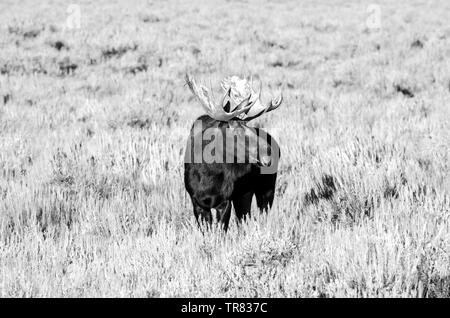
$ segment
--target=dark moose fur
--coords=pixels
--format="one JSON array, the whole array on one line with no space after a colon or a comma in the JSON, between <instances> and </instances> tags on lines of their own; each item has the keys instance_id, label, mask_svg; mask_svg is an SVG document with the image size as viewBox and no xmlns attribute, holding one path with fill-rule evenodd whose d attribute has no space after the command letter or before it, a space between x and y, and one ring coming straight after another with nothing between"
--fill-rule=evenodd
<instances>
[{"instance_id":1,"label":"dark moose fur","mask_svg":"<svg viewBox=\"0 0 450 318\"><path fill-rule=\"evenodd\" d=\"M185 187L191 198L196 219L198 223L205 222L210 226L212 222L212 216L211 209L214 208L217 212L217 221L227 230L231 213L231 203L233 204L238 222L250 214L251 204L253 195L255 195L258 208L262 211L267 211L273 204L277 174L276 167L269 173L261 173L261 163L249 163L247 156L248 149L246 149L246 160L242 163L205 163L203 159L200 163L185 162ZM196 120L202 122L202 132L211 127L217 127L224 135L226 129L232 127L246 131L251 128L256 134L249 133L252 137L261 134L265 134L267 142L259 143L258 150L265 146L271 161L275 160L277 165L280 153L278 145L274 139L262 129L246 127L245 123L227 122L219 122L204 114ZM194 125L191 130L186 149L186 156L194 157ZM200 151L212 141L203 139ZM224 147L231 142L225 138ZM278 155L275 159L274 152L278 150ZM233 147L240 146L234 143Z\"/></svg>"}]
</instances>

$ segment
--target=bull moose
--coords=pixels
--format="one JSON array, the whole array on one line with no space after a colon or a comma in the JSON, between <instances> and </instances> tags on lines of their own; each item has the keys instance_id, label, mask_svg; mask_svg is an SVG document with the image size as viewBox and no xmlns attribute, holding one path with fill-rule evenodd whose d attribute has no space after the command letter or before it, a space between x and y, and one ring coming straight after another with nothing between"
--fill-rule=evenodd
<instances>
[{"instance_id":1,"label":"bull moose","mask_svg":"<svg viewBox=\"0 0 450 318\"><path fill-rule=\"evenodd\" d=\"M241 79L235 76L227 78L222 81L222 87L225 92L220 103L216 103L211 97L208 90L203 85L197 85L194 79L186 75L187 85L200 102L207 114L199 117L194 123L191 129L187 144L185 156L185 171L184 176L185 186L193 204L194 214L199 225L204 221L208 225L212 225L213 217L210 209L216 209L216 219L226 232L227 231L233 204L238 222L250 215L252 199L255 194L258 208L262 211L267 211L272 205L274 198L278 160L280 156L279 146L271 136L262 129L247 126L249 121L277 108L282 104L282 94L270 101L267 106L263 106L260 100L261 86L258 93L253 90L252 83L245 79Z\"/></svg>"}]
</instances>

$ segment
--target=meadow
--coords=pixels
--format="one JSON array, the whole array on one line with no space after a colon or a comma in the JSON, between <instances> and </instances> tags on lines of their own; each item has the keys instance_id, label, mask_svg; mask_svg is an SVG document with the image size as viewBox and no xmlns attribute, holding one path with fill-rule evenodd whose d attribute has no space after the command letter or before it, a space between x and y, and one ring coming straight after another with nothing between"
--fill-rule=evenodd
<instances>
[{"instance_id":1,"label":"meadow","mask_svg":"<svg viewBox=\"0 0 450 318\"><path fill-rule=\"evenodd\" d=\"M446 1L279 1L61 1L1 0L0 9L0 297L450 297L450 2ZM284 101L280 108L257 119L252 125L264 127L281 145L281 156L274 207L266 216L257 214L239 227L232 217L228 234L215 229L203 233L197 228L191 204L183 183L183 157L190 126L203 111L184 83L185 71L219 90L219 80L231 74L252 75L263 82L263 101L283 90Z\"/></svg>"}]
</instances>

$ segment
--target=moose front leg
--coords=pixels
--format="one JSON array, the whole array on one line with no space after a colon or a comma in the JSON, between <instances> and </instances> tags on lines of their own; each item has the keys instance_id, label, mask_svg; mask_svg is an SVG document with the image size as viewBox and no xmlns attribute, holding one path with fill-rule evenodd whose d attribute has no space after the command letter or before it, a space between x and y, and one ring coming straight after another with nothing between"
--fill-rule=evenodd
<instances>
[{"instance_id":1,"label":"moose front leg","mask_svg":"<svg viewBox=\"0 0 450 318\"><path fill-rule=\"evenodd\" d=\"M270 189L265 191L258 192L255 194L257 205L260 211L263 212L268 212L268 211L272 206L274 199L274 191Z\"/></svg>"},{"instance_id":2,"label":"moose front leg","mask_svg":"<svg viewBox=\"0 0 450 318\"><path fill-rule=\"evenodd\" d=\"M249 192L233 199L233 203L237 219L238 224L239 223L243 220L244 220L248 217L250 217L252 200L253 196L253 192Z\"/></svg>"},{"instance_id":3,"label":"moose front leg","mask_svg":"<svg viewBox=\"0 0 450 318\"><path fill-rule=\"evenodd\" d=\"M202 223L203 223L209 227L211 226L212 222L212 214L210 209L205 209L199 205L194 202L193 201L194 210L194 214L198 225L200 228Z\"/></svg>"},{"instance_id":4,"label":"moose front leg","mask_svg":"<svg viewBox=\"0 0 450 318\"><path fill-rule=\"evenodd\" d=\"M267 174L265 175L261 175L259 178L258 186L255 194L257 205L261 212L267 212L272 206L274 199L277 174Z\"/></svg>"},{"instance_id":5,"label":"moose front leg","mask_svg":"<svg viewBox=\"0 0 450 318\"><path fill-rule=\"evenodd\" d=\"M231 214L231 209L232 205L230 200L226 200L228 201L225 201L220 204L215 208L217 212L217 220L224 230L227 231Z\"/></svg>"}]
</instances>

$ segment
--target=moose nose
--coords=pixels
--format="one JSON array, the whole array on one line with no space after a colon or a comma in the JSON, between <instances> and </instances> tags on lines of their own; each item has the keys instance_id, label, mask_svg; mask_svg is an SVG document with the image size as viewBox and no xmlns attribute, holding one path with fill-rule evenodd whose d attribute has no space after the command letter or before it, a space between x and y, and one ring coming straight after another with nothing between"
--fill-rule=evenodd
<instances>
[{"instance_id":1,"label":"moose nose","mask_svg":"<svg viewBox=\"0 0 450 318\"><path fill-rule=\"evenodd\" d=\"M269 166L271 162L271 160L270 156L263 156L260 158L260 162L262 166Z\"/></svg>"}]
</instances>

